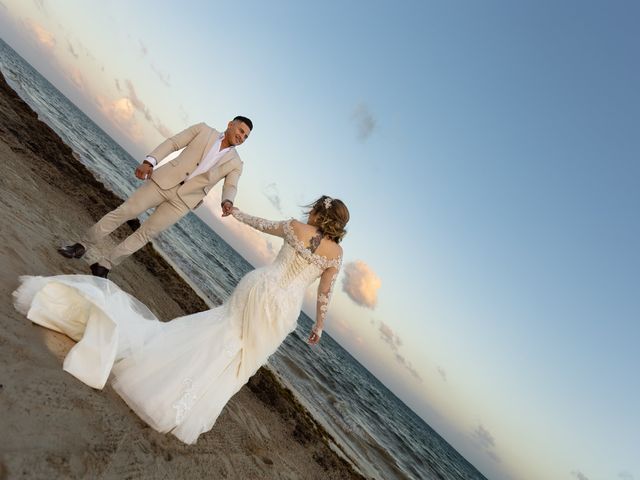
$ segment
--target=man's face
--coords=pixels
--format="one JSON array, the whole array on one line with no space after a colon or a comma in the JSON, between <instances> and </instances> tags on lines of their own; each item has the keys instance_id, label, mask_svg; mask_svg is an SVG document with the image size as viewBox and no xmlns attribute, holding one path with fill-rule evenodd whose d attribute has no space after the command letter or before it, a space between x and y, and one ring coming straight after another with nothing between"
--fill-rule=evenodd
<instances>
[{"instance_id":1,"label":"man's face","mask_svg":"<svg viewBox=\"0 0 640 480\"><path fill-rule=\"evenodd\" d=\"M230 145L235 146L241 145L248 138L250 131L249 127L245 123L241 121L233 120L229 122L228 127L225 133L226 138Z\"/></svg>"}]
</instances>

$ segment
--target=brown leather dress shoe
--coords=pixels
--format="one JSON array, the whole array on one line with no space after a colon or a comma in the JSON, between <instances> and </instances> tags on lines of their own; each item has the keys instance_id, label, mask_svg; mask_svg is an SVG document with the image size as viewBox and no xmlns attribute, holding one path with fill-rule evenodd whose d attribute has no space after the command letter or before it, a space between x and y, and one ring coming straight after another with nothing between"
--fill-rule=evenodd
<instances>
[{"instance_id":1,"label":"brown leather dress shoe","mask_svg":"<svg viewBox=\"0 0 640 480\"><path fill-rule=\"evenodd\" d=\"M83 245L79 243L75 243L75 244L67 246L62 247L57 249L58 253L67 258L75 258L77 259L82 257L86 251L86 249Z\"/></svg>"},{"instance_id":2,"label":"brown leather dress shoe","mask_svg":"<svg viewBox=\"0 0 640 480\"><path fill-rule=\"evenodd\" d=\"M106 278L107 278L108 274L110 271L109 269L97 263L93 263L95 264L90 265L90 267L92 275L99 277Z\"/></svg>"}]
</instances>

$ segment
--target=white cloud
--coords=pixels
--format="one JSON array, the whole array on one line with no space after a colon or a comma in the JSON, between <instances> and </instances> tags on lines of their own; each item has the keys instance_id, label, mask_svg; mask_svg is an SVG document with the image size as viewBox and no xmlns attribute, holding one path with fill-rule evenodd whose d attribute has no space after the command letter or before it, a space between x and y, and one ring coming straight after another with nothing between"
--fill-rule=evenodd
<instances>
[{"instance_id":1,"label":"white cloud","mask_svg":"<svg viewBox=\"0 0 640 480\"><path fill-rule=\"evenodd\" d=\"M418 380L422 382L422 378L408 360L398 352L399 348L403 343L397 334L384 322L380 321L379 323L378 330L381 338L391 349L394 353L395 359L399 364L408 370L408 372Z\"/></svg>"},{"instance_id":2,"label":"white cloud","mask_svg":"<svg viewBox=\"0 0 640 480\"><path fill-rule=\"evenodd\" d=\"M140 125L136 123L134 118L135 108L129 98L123 97L113 100L109 100L99 95L94 99L100 110L121 132L134 141L138 142L142 140L144 136Z\"/></svg>"},{"instance_id":3,"label":"white cloud","mask_svg":"<svg viewBox=\"0 0 640 480\"><path fill-rule=\"evenodd\" d=\"M79 54L74 50L73 46L69 40L67 38L68 49L69 51L72 55L74 57L77 59L79 58Z\"/></svg>"},{"instance_id":4,"label":"white cloud","mask_svg":"<svg viewBox=\"0 0 640 480\"><path fill-rule=\"evenodd\" d=\"M125 81L128 91L128 97L132 104L137 110L143 114L146 119L150 122L152 121L151 115L147 107L138 96L131 80L127 80Z\"/></svg>"},{"instance_id":5,"label":"white cloud","mask_svg":"<svg viewBox=\"0 0 640 480\"><path fill-rule=\"evenodd\" d=\"M156 129L163 137L168 138L172 136L173 134L171 130L166 126L163 124L156 118L154 122L154 126Z\"/></svg>"},{"instance_id":6,"label":"white cloud","mask_svg":"<svg viewBox=\"0 0 640 480\"><path fill-rule=\"evenodd\" d=\"M281 204L281 200L278 188L275 183L271 183L264 187L263 192L262 192L265 196L271 203L281 214L283 213Z\"/></svg>"},{"instance_id":7,"label":"white cloud","mask_svg":"<svg viewBox=\"0 0 640 480\"><path fill-rule=\"evenodd\" d=\"M189 116L185 108L181 105L180 104L178 108L180 115L181 119L184 124L189 124Z\"/></svg>"},{"instance_id":8,"label":"white cloud","mask_svg":"<svg viewBox=\"0 0 640 480\"><path fill-rule=\"evenodd\" d=\"M152 63L151 66L152 71L156 74L163 84L164 83L167 87L171 87L170 80L170 74L166 73L162 71Z\"/></svg>"},{"instance_id":9,"label":"white cloud","mask_svg":"<svg viewBox=\"0 0 640 480\"><path fill-rule=\"evenodd\" d=\"M582 480L589 480L589 478L580 471L572 471L571 474L577 478L575 479Z\"/></svg>"},{"instance_id":10,"label":"white cloud","mask_svg":"<svg viewBox=\"0 0 640 480\"><path fill-rule=\"evenodd\" d=\"M48 13L46 9L44 4L44 0L34 0L34 2L39 10L43 13L48 16Z\"/></svg>"},{"instance_id":11,"label":"white cloud","mask_svg":"<svg viewBox=\"0 0 640 480\"><path fill-rule=\"evenodd\" d=\"M486 448L490 448L495 447L495 440L493 436L484 426L480 424L476 428L471 435L481 444L482 447Z\"/></svg>"},{"instance_id":12,"label":"white cloud","mask_svg":"<svg viewBox=\"0 0 640 480\"><path fill-rule=\"evenodd\" d=\"M382 340L386 342L390 346L394 352L397 352L398 348L402 343L400 339L397 335L388 325L383 322L380 322L379 330Z\"/></svg>"},{"instance_id":13,"label":"white cloud","mask_svg":"<svg viewBox=\"0 0 640 480\"><path fill-rule=\"evenodd\" d=\"M497 463L500 463L500 459L496 453L495 448L496 444L494 436L481 424L480 424L472 431L471 435L472 439L478 444L491 459Z\"/></svg>"},{"instance_id":14,"label":"white cloud","mask_svg":"<svg viewBox=\"0 0 640 480\"><path fill-rule=\"evenodd\" d=\"M381 286L381 280L365 262L359 260L345 265L343 269L344 273L342 287L349 297L357 304L374 310L377 303L377 295L378 291Z\"/></svg>"},{"instance_id":15,"label":"white cloud","mask_svg":"<svg viewBox=\"0 0 640 480\"><path fill-rule=\"evenodd\" d=\"M144 43L143 44L142 40L139 40L140 49L141 49L142 56L146 56L148 54L148 50Z\"/></svg>"},{"instance_id":16,"label":"white cloud","mask_svg":"<svg viewBox=\"0 0 640 480\"><path fill-rule=\"evenodd\" d=\"M77 67L71 67L67 73L69 77L72 81L75 86L81 91L86 91L86 82L82 73Z\"/></svg>"},{"instance_id":17,"label":"white cloud","mask_svg":"<svg viewBox=\"0 0 640 480\"><path fill-rule=\"evenodd\" d=\"M57 42L53 34L46 29L41 25L34 21L30 19L26 19L23 23L32 36L37 42L41 46L49 50L53 50L55 47Z\"/></svg>"},{"instance_id":18,"label":"white cloud","mask_svg":"<svg viewBox=\"0 0 640 480\"><path fill-rule=\"evenodd\" d=\"M395 355L396 361L406 368L411 375L421 382L423 381L422 377L421 377L412 365L404 356L400 354L396 351Z\"/></svg>"},{"instance_id":19,"label":"white cloud","mask_svg":"<svg viewBox=\"0 0 640 480\"><path fill-rule=\"evenodd\" d=\"M364 141L370 136L375 128L376 120L366 104L361 104L357 106L352 114L352 119L356 126L358 140Z\"/></svg>"},{"instance_id":20,"label":"white cloud","mask_svg":"<svg viewBox=\"0 0 640 480\"><path fill-rule=\"evenodd\" d=\"M161 135L166 138L172 136L171 130L162 123L158 118L153 116L146 105L138 96L135 88L131 80L127 79L125 82L128 92L128 96L127 97L136 110L140 112L144 117L156 130Z\"/></svg>"},{"instance_id":21,"label":"white cloud","mask_svg":"<svg viewBox=\"0 0 640 480\"><path fill-rule=\"evenodd\" d=\"M116 121L122 123L128 122L132 119L135 112L134 106L130 100L126 97L122 97L108 104L106 110L110 113L112 118Z\"/></svg>"}]
</instances>

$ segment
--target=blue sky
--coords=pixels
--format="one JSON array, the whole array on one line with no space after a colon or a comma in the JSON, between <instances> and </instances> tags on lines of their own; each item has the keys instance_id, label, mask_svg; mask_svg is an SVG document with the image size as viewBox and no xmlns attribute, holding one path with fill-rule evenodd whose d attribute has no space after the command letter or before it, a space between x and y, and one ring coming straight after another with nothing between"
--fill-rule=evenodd
<instances>
[{"instance_id":1,"label":"blue sky","mask_svg":"<svg viewBox=\"0 0 640 480\"><path fill-rule=\"evenodd\" d=\"M640 479L637 354L640 329L639 179L640 69L638 60L640 7L636 2L332 2L186 2L61 2L0 0L0 30L3 38L138 159L166 136L200 120L221 128L238 112L253 118L256 128L240 151L246 165L236 203L246 211L269 218L300 217L300 206L325 193L344 199L352 212L344 258L353 268L337 282L355 288L353 299L338 287L331 310L329 332L487 476L499 479ZM264 262L277 245L217 217L215 191L208 203L214 213L199 212L253 263Z\"/></svg>"}]
</instances>

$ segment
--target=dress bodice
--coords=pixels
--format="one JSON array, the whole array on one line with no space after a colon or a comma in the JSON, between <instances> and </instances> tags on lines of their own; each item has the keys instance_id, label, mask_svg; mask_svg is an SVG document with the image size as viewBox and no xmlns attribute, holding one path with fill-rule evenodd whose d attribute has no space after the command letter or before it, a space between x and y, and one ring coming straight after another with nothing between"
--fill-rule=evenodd
<instances>
[{"instance_id":1,"label":"dress bodice","mask_svg":"<svg viewBox=\"0 0 640 480\"><path fill-rule=\"evenodd\" d=\"M295 235L291 226L291 221L288 221L283 224L284 236L285 241L272 265L278 277L278 284L283 288L291 289L296 288L306 288L317 279L319 278L323 271L331 266L339 268L340 260L332 260L312 252Z\"/></svg>"},{"instance_id":2,"label":"dress bodice","mask_svg":"<svg viewBox=\"0 0 640 480\"><path fill-rule=\"evenodd\" d=\"M334 284L342 262L342 257L328 258L313 252L310 246L305 246L304 242L297 237L293 227L294 219L279 221L272 221L250 215L235 209L233 215L238 220L260 231L282 237L284 242L276 258L272 264L264 269L272 282L290 294L298 291L301 297L304 291L313 281L320 278L317 301L317 314L316 323L321 327L323 325Z\"/></svg>"},{"instance_id":3,"label":"dress bodice","mask_svg":"<svg viewBox=\"0 0 640 480\"><path fill-rule=\"evenodd\" d=\"M301 255L289 244L285 242L279 252L271 268L278 277L277 282L279 286L286 289L305 288L318 278L322 272L316 265L311 263Z\"/></svg>"}]
</instances>

